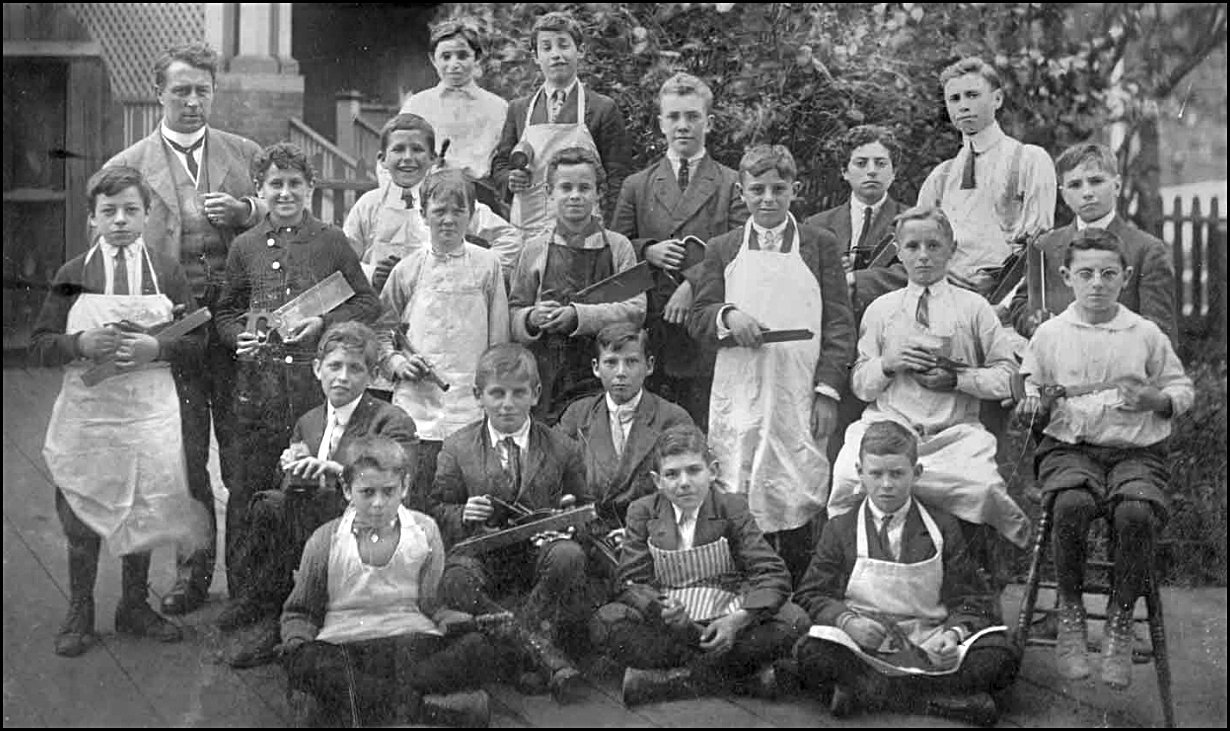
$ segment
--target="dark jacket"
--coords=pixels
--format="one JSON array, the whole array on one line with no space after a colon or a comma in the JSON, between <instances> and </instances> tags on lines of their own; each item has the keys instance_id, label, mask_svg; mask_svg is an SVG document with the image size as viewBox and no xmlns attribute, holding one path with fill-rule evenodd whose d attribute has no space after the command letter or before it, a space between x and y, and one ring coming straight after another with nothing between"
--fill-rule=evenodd
<instances>
[{"instance_id":1,"label":"dark jacket","mask_svg":"<svg viewBox=\"0 0 1230 731\"><path fill-rule=\"evenodd\" d=\"M405 452L409 461L406 472L409 476L416 474L418 448L419 440L413 419L401 408L364 393L346 425L335 451L333 461L345 463L346 447L361 437L378 435L395 440ZM293 427L290 442L304 442L313 456L317 454L324 436L328 411L327 404L312 409L301 416Z\"/></svg>"},{"instance_id":2,"label":"dark jacket","mask_svg":"<svg viewBox=\"0 0 1230 731\"><path fill-rule=\"evenodd\" d=\"M908 278L903 265L894 258L888 265L859 269L854 272L854 289L850 300L855 313L856 323L861 321L862 314L868 304L882 294L905 286ZM850 205L849 201L840 205L809 217L804 223L808 226L823 228L833 232L843 252L850 251L852 234ZM894 237L894 218L907 207L888 196L872 220L866 239L867 245L875 246Z\"/></svg>"}]
</instances>

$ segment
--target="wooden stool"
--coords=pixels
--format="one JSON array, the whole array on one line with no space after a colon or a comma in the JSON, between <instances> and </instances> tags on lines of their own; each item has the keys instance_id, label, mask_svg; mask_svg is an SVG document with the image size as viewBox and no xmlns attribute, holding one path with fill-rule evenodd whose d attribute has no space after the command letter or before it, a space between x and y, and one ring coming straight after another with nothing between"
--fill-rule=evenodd
<instances>
[{"instance_id":1,"label":"wooden stool","mask_svg":"<svg viewBox=\"0 0 1230 731\"><path fill-rule=\"evenodd\" d=\"M1027 645L1055 646L1056 640L1042 637L1030 637L1031 630L1036 622L1048 620L1056 614L1057 610L1036 607L1039 588L1058 589L1055 581L1042 581L1043 566L1050 563L1051 548L1049 541L1053 523L1053 511L1057 492L1047 492L1042 495L1041 513L1036 526L1035 540L1014 640L1022 657ZM1161 598L1155 565L1151 565L1146 577L1145 599L1147 618L1134 618L1134 622L1148 622L1151 646L1134 650L1134 661L1140 663L1154 661L1163 708L1165 727L1175 727L1171 680ZM1106 556L1086 561L1085 592L1110 597L1113 584L1113 561L1106 559L1113 556L1113 546ZM1087 618L1105 620L1107 613L1087 612ZM1155 556L1152 535L1145 555ZM1107 532L1113 542L1113 531L1106 519ZM1098 572L1102 580L1092 577L1090 572Z\"/></svg>"}]
</instances>

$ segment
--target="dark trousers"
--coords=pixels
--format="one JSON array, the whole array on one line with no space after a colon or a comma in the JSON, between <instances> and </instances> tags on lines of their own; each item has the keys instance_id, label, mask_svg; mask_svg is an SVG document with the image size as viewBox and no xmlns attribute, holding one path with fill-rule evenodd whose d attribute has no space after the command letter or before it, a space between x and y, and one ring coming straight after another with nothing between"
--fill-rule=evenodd
<instances>
[{"instance_id":1,"label":"dark trousers","mask_svg":"<svg viewBox=\"0 0 1230 731\"><path fill-rule=\"evenodd\" d=\"M810 563L819 536L827 519L827 513L822 511L802 526L797 528L764 534L765 538L787 565L792 577L792 585L797 585L805 573Z\"/></svg>"},{"instance_id":2,"label":"dark trousers","mask_svg":"<svg viewBox=\"0 0 1230 731\"><path fill-rule=\"evenodd\" d=\"M294 585L294 572L298 569L303 549L308 539L317 528L342 514L347 503L337 489L328 488L297 488L290 490L268 490L257 493L251 501L246 532L235 556L237 569L249 579L246 598L267 607L272 617L279 614Z\"/></svg>"},{"instance_id":3,"label":"dark trousers","mask_svg":"<svg viewBox=\"0 0 1230 731\"><path fill-rule=\"evenodd\" d=\"M230 350L223 346L211 322L209 340L201 359L188 363L176 363L174 373L179 399L189 494L204 507L208 521L207 548L194 553L181 548L177 553L178 579L191 581L202 592L208 591L214 570L217 539L217 524L215 500L207 466L209 457L211 425L218 444L221 481L232 492L236 486L237 430L234 407L235 397L235 360Z\"/></svg>"},{"instance_id":4,"label":"dark trousers","mask_svg":"<svg viewBox=\"0 0 1230 731\"><path fill-rule=\"evenodd\" d=\"M534 617L533 626L542 621L577 624L586 621L585 597L587 556L581 545L573 540L555 540L540 547L510 548L503 552L480 557L451 554L446 559L440 586L441 601L446 605L475 615L498 610L493 599L521 589L531 589L526 604L526 612L543 616Z\"/></svg>"},{"instance_id":5,"label":"dark trousers","mask_svg":"<svg viewBox=\"0 0 1230 731\"><path fill-rule=\"evenodd\" d=\"M61 490L57 487L55 495L56 512L68 542L70 602L88 602L92 605L102 541L101 537L80 519L70 505ZM150 551L122 555L122 594L121 605L145 603L148 597L148 574L151 557Z\"/></svg>"},{"instance_id":6,"label":"dark trousers","mask_svg":"<svg viewBox=\"0 0 1230 731\"><path fill-rule=\"evenodd\" d=\"M407 496L408 508L426 513L435 475L438 457L442 447L442 441L436 440L420 440L418 444L417 455L418 460L413 482Z\"/></svg>"},{"instance_id":7,"label":"dark trousers","mask_svg":"<svg viewBox=\"0 0 1230 731\"><path fill-rule=\"evenodd\" d=\"M341 644L313 641L300 645L282 660L290 688L316 696L326 717L348 724L352 711L364 726L388 721L399 705L414 710L423 694L447 693L479 687L490 678L495 654L483 634L469 633L454 639L422 634L403 635ZM352 710L349 678L353 678L355 706Z\"/></svg>"},{"instance_id":8,"label":"dark trousers","mask_svg":"<svg viewBox=\"0 0 1230 731\"><path fill-rule=\"evenodd\" d=\"M236 415L242 439L235 483L231 488L226 513L226 554L228 570L228 589L232 599L242 594L251 581L237 561L243 536L248 532L247 523L251 501L261 491L279 489L280 481L279 456L289 445L293 426L299 417L323 402L322 390L312 371L311 362L280 363L270 358L257 361L242 361L238 363Z\"/></svg>"},{"instance_id":9,"label":"dark trousers","mask_svg":"<svg viewBox=\"0 0 1230 731\"><path fill-rule=\"evenodd\" d=\"M1153 557L1150 553L1153 543L1153 535L1157 522L1152 504L1148 501L1121 499L1111 503L1112 543L1114 581L1110 605L1129 612L1147 586ZM1088 531L1093 521L1101 514L1101 508L1092 494L1084 489L1072 488L1057 493L1053 511L1054 526L1052 542L1057 581L1061 598L1069 602L1079 602L1083 593Z\"/></svg>"},{"instance_id":10,"label":"dark trousers","mask_svg":"<svg viewBox=\"0 0 1230 731\"><path fill-rule=\"evenodd\" d=\"M886 708L894 704L884 701L894 701L907 708L910 702L939 694L969 694L983 692L995 693L1005 690L1012 684L1019 668L1019 657L1005 634L993 634L981 637L970 647L961 666L955 673L938 676L888 677L870 667L845 646L807 636L798 641L794 649L794 657L798 661L800 677L808 684L815 686L836 682L862 688L874 688L873 697L860 699L866 702L880 700Z\"/></svg>"},{"instance_id":11,"label":"dark trousers","mask_svg":"<svg viewBox=\"0 0 1230 731\"><path fill-rule=\"evenodd\" d=\"M590 621L591 640L618 664L635 668L656 669L688 667L700 678L718 681L742 678L754 673L764 665L778 658L786 657L809 623L806 613L799 607L789 602L772 618L746 627L738 634L730 651L719 656L711 656L699 647L699 631L685 632L672 629L661 622L660 618L648 618L631 606L618 602L602 606Z\"/></svg>"}]
</instances>

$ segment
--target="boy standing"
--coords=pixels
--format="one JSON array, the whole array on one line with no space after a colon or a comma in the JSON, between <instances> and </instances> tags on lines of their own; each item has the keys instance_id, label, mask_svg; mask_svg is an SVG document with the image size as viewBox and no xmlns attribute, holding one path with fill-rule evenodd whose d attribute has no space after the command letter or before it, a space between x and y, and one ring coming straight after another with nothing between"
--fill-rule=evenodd
<instances>
[{"instance_id":1,"label":"boy standing","mask_svg":"<svg viewBox=\"0 0 1230 731\"><path fill-rule=\"evenodd\" d=\"M111 165L92 175L87 186L91 224L100 237L90 250L60 267L33 330L32 355L41 366L65 366L64 381L50 418L43 453L56 488L56 510L68 541L70 601L68 614L55 640L55 653L69 658L84 653L94 641L94 590L102 539L122 558L123 595L115 616L116 631L171 642L181 640L181 629L156 613L147 603L150 548L160 543L189 538L190 528L203 529L208 516L192 518L177 396L169 362L197 359L203 346L204 329L167 343L134 329L115 326L124 320L144 328L171 322L174 309L195 309L196 304L180 262L146 246L143 237L152 193L138 169ZM81 378L89 367L113 362L120 372L101 383L87 387ZM209 539L197 534L195 545Z\"/></svg>"},{"instance_id":2,"label":"boy standing","mask_svg":"<svg viewBox=\"0 0 1230 731\"><path fill-rule=\"evenodd\" d=\"M253 497L248 519L249 529L239 553L236 569L253 577L248 591L227 607L217 621L223 631L264 620L260 633L228 660L234 667L252 667L271 660L278 641L277 617L293 585L293 573L304 543L317 527L340 515L345 504L338 486L343 470L341 456L349 444L371 434L393 439L406 452L406 464L415 465L419 442L413 420L401 409L366 393L379 359L379 344L373 330L360 322L349 321L333 326L322 338L312 367L326 401L300 417L296 423L288 446L278 461L284 477L280 489L260 491Z\"/></svg>"},{"instance_id":3,"label":"boy standing","mask_svg":"<svg viewBox=\"0 0 1230 731\"><path fill-rule=\"evenodd\" d=\"M593 152L582 148L563 148L551 159L546 177L558 216L547 233L528 240L511 279L509 300L513 340L528 344L537 358L543 392L535 414L552 425L572 399L597 391L600 386L592 371L593 336L605 325L623 321L640 326L645 315L645 293L638 293L622 301L595 304L573 303L570 297L588 286L636 265L636 258L631 244L623 235L605 229L595 211L604 183L601 164Z\"/></svg>"},{"instance_id":4,"label":"boy standing","mask_svg":"<svg viewBox=\"0 0 1230 731\"><path fill-rule=\"evenodd\" d=\"M1058 583L1059 631L1056 649L1059 672L1068 680L1088 676L1086 616L1082 597L1088 529L1097 514L1108 514L1115 536L1114 567L1103 651L1102 680L1113 688L1126 688L1132 680L1133 609L1152 572L1154 537L1168 516L1167 442L1174 418L1190 408L1196 394L1169 340L1155 323L1129 310L1116 301L1133 272L1122 245L1111 231L1091 227L1077 234L1069 245L1061 272L1065 284L1073 290L1073 302L1063 313L1041 324L1030 341L1021 369L1027 375L1026 396L1017 406L1017 417L1029 423L1039 416L1046 425L1034 459L1042 490L1055 492L1053 554Z\"/></svg>"},{"instance_id":5,"label":"boy standing","mask_svg":"<svg viewBox=\"0 0 1230 731\"><path fill-rule=\"evenodd\" d=\"M771 662L785 655L806 626L806 614L788 600L792 581L785 564L765 540L743 497L717 490L717 465L702 433L690 424L665 430L653 451L652 474L658 493L639 498L629 507L627 536L619 562L619 584L623 590L617 602L603 606L590 622L595 641L626 668L623 684L623 702L629 706L671 696L680 691L713 692L727 681L757 679L752 687L771 695L777 684Z\"/></svg>"},{"instance_id":6,"label":"boy standing","mask_svg":"<svg viewBox=\"0 0 1230 731\"><path fill-rule=\"evenodd\" d=\"M942 210L918 207L898 215L896 226L899 255L911 281L905 288L884 295L872 302L865 313L858 345L858 357L852 373L852 390L857 397L871 403L858 421L850 425L834 468L833 488L827 505L830 519L856 508L863 497L857 466L859 446L869 424L886 419L896 421L920 436L918 450L924 470L912 489L918 498L971 524L989 524L1021 548L1027 544L1031 521L1008 494L995 459L996 439L978 420L981 399L1001 400L1009 394L1009 381L1015 370L1014 344L989 303L977 294L953 285L946 279L947 263L955 252L952 230Z\"/></svg>"},{"instance_id":7,"label":"boy standing","mask_svg":"<svg viewBox=\"0 0 1230 731\"><path fill-rule=\"evenodd\" d=\"M987 632L995 623L997 598L980 579L966 549L961 529L952 515L914 499L914 485L924 469L918 458L917 439L911 430L891 420L869 424L858 445L858 474L866 496L856 509L828 521L806 574L794 596L816 624L794 649L801 676L814 684L836 683L830 708L835 717L846 717L858 706L881 705L892 697L903 707L991 726L999 715L991 693L1005 690L1013 681L1020 661L1002 626ZM902 677L902 669L924 671L913 677Z\"/></svg>"},{"instance_id":8,"label":"boy standing","mask_svg":"<svg viewBox=\"0 0 1230 731\"><path fill-rule=\"evenodd\" d=\"M609 181L605 203L595 212L604 220L609 217L632 158L622 116L612 98L586 88L577 78L578 65L583 53L583 37L578 23L568 13L550 12L537 19L530 33L531 49L544 77L544 84L531 95L514 100L509 107L492 167L497 191L512 196L511 223L520 230L527 242L541 233L550 231L555 212L548 202L550 188L546 167L558 151L572 147L584 147L596 153L605 178ZM513 168L514 152L530 151L526 167Z\"/></svg>"},{"instance_id":9,"label":"boy standing","mask_svg":"<svg viewBox=\"0 0 1230 731\"><path fill-rule=\"evenodd\" d=\"M854 325L838 244L831 232L798 226L788 208L800 189L794 157L784 146L759 145L746 152L740 163L740 192L753 217L742 227L709 242L688 327L690 335L713 346L732 345L718 351L710 408L710 441L726 489L747 496L753 516L795 577L801 576L814 544L812 521L822 512L827 496L829 469L824 443L834 427L838 402L852 356ZM811 339L764 344L763 329L812 329Z\"/></svg>"},{"instance_id":10,"label":"boy standing","mask_svg":"<svg viewBox=\"0 0 1230 731\"><path fill-rule=\"evenodd\" d=\"M745 223L749 214L738 189L738 173L713 160L706 152L706 138L712 119L713 92L700 78L680 72L664 82L659 92L659 126L669 145L664 159L624 180L611 228L629 238L639 258L654 265L655 286L648 294L646 325L657 368L648 380L652 390L685 407L696 424L707 425L714 353L688 337L685 320L693 302L693 284L683 278L681 267L686 253L680 240L691 235L707 242Z\"/></svg>"},{"instance_id":11,"label":"boy standing","mask_svg":"<svg viewBox=\"0 0 1230 731\"><path fill-rule=\"evenodd\" d=\"M313 171L304 153L292 143L278 143L263 150L252 167L261 195L270 208L266 220L235 240L227 260L227 282L216 314L220 336L229 347L235 348L239 362L236 413L246 439L238 480L228 499L226 528L228 567L246 530L246 518L251 497L261 490L276 489L278 461L298 417L321 403L323 397L312 368L319 338L329 325L355 319L371 325L381 312L379 302L342 230L315 219L306 208L312 196ZM264 342L246 328L249 311L276 310L335 272L341 272L355 294L328 313L282 324L283 328ZM232 596L241 594L248 588L246 572L231 571Z\"/></svg>"},{"instance_id":12,"label":"boy standing","mask_svg":"<svg viewBox=\"0 0 1230 731\"><path fill-rule=\"evenodd\" d=\"M509 517L508 505L537 511L592 503L579 444L530 417L530 410L542 392L534 356L522 346L510 343L493 346L482 355L475 370L474 394L481 404L486 417L448 436L440 453L432 497L432 514L439 523L447 546L483 533L488 522L502 528ZM522 650L550 675L545 680L558 700L566 700L580 677L573 664L557 649L561 631L585 621L586 555L578 541L558 537L551 540L521 543L484 556L448 554L441 579L441 596L446 605L474 614L492 611L493 598L517 587L532 586L520 619ZM540 636L539 627L548 627Z\"/></svg>"},{"instance_id":13,"label":"boy standing","mask_svg":"<svg viewBox=\"0 0 1230 731\"><path fill-rule=\"evenodd\" d=\"M1010 318L1017 331L1026 338L1031 337L1041 321L1063 312L1073 301L1073 291L1065 286L1060 272L1070 243L1087 228L1104 229L1114 234L1120 241L1134 276L1125 281L1118 303L1157 324L1174 344L1176 335L1175 278L1171 251L1161 240L1139 229L1115 210L1121 183L1116 155L1105 145L1088 143L1071 146L1058 157L1055 164L1060 180L1060 192L1065 204L1076 214L1072 224L1043 235L1037 243L1044 261L1044 270L1040 274L1043 302L1033 303L1028 302L1028 287L1019 288L1011 303Z\"/></svg>"},{"instance_id":14,"label":"boy standing","mask_svg":"<svg viewBox=\"0 0 1230 731\"><path fill-rule=\"evenodd\" d=\"M418 427L420 439L419 464L411 489L412 507L427 497L434 479L437 459L443 440L464 426L482 418L482 410L468 385L474 382L474 366L487 347L509 341L509 309L500 263L495 253L463 240L476 208L474 185L458 170L442 170L430 174L421 185L421 208L431 234L430 245L409 254L395 266L381 295L383 313L377 329L381 333L382 363L394 385L392 402L409 413ZM399 339L410 346L408 351L398 343ZM439 381L451 387L446 392Z\"/></svg>"}]
</instances>

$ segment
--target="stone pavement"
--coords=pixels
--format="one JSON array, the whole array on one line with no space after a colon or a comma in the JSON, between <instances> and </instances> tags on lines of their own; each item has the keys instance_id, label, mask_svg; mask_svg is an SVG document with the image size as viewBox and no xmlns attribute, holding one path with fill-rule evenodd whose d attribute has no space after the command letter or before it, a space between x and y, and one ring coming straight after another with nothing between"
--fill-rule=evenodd
<instances>
[{"instance_id":1,"label":"stone pavement","mask_svg":"<svg viewBox=\"0 0 1230 731\"><path fill-rule=\"evenodd\" d=\"M243 638L223 635L212 625L223 604L225 575L219 570L207 607L182 620L186 641L173 645L115 637L111 616L119 594L119 560L104 553L96 591L101 642L80 658L68 659L53 655L52 642L67 605L65 542L54 512L53 491L41 454L43 435L61 377L58 370L7 368L3 371L4 726L195 727L234 726L284 727L289 719L281 670L273 666L237 671L217 660L227 646ZM952 727L958 724L920 716L877 714L836 721L814 697L794 696L772 702L742 697L684 700L627 710L621 705L616 678L591 677L580 702L560 707L547 696L523 696L504 686L492 686L493 727L866 727L903 726ZM1136 665L1131 690L1112 692L1093 679L1075 684L1058 678L1050 652L1034 647L1027 652L1021 675L1009 696L1000 727L1143 727L1163 725L1153 666ZM1163 590L1178 726L1226 727L1226 589L1167 589ZM156 552L151 578L155 601L172 584L174 553L166 549ZM1022 587L1011 586L1004 597L1005 616L1014 623Z\"/></svg>"}]
</instances>

